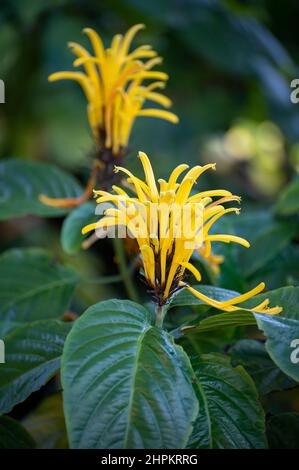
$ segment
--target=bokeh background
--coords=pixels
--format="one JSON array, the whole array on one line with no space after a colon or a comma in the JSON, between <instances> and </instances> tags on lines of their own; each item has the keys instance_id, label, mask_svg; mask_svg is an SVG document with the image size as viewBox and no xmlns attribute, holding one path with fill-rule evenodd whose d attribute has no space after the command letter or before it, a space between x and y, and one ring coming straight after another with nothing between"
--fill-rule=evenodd
<instances>
[{"instance_id":1,"label":"bokeh background","mask_svg":"<svg viewBox=\"0 0 299 470\"><path fill-rule=\"evenodd\" d=\"M299 282L297 233L291 220L273 218L272 208L286 186L299 173L299 105L291 102L291 81L299 76L299 48L298 31L299 3L294 0L118 0L43 0L0 0L0 78L4 80L6 88L6 103L0 105L0 158L12 157L53 163L71 172L81 181L85 181L94 145L86 117L86 102L81 90L74 82L47 83L47 76L52 72L70 69L73 57L67 47L67 41L76 41L90 47L81 30L87 26L97 29L107 45L114 34L125 31L135 23L144 23L147 27L137 35L133 46L150 43L164 59L162 69L171 76L165 93L173 100L173 111L181 118L178 126L151 118L139 118L135 124L126 165L137 172L141 172L136 157L137 150L147 151L160 178L166 175L178 163L198 164L217 162L217 171L203 177L200 183L202 188L224 188L242 196L243 215L236 221L229 218L227 230L249 238L253 246L250 252L236 252L230 247L220 247L226 258L220 277L212 279L215 284L241 291L264 279L270 289ZM74 266L86 277L116 274L107 240L99 243L89 251L70 256L61 249L60 236L62 219L27 217L1 223L1 251L11 247L38 246L51 249L58 258ZM87 283L78 293L74 309L79 311L96 301L113 296L127 296L122 286ZM281 409L299 409L296 392L289 392L270 405Z\"/></svg>"}]
</instances>

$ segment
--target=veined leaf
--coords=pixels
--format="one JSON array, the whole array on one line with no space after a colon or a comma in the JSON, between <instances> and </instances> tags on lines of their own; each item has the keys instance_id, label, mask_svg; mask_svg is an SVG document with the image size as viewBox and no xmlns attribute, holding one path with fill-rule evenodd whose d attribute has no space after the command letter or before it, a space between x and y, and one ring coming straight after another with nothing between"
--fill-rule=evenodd
<instances>
[{"instance_id":1,"label":"veined leaf","mask_svg":"<svg viewBox=\"0 0 299 470\"><path fill-rule=\"evenodd\" d=\"M61 241L64 251L69 254L73 255L80 251L81 245L85 237L81 233L82 228L87 224L95 222L99 218L95 214L95 203L90 201L76 208L70 212L64 220L62 227L61 237Z\"/></svg>"},{"instance_id":2,"label":"veined leaf","mask_svg":"<svg viewBox=\"0 0 299 470\"><path fill-rule=\"evenodd\" d=\"M49 318L58 318L64 313L68 306L76 283L78 279L76 273L70 269L55 263L49 253L44 250L38 249L14 249L6 252L0 256L0 338L7 334L11 330L27 322Z\"/></svg>"},{"instance_id":3,"label":"veined leaf","mask_svg":"<svg viewBox=\"0 0 299 470\"><path fill-rule=\"evenodd\" d=\"M56 373L60 366L60 359L62 352L65 339L73 324L56 320L43 320L26 324L4 338L5 348L5 363L0 365L0 413L7 413L17 404L23 401L32 393L37 390L43 385Z\"/></svg>"},{"instance_id":4,"label":"veined leaf","mask_svg":"<svg viewBox=\"0 0 299 470\"><path fill-rule=\"evenodd\" d=\"M266 349L273 360L286 374L294 379L294 380L299 381L299 321L292 318L288 318L277 315L264 315L254 313L259 329L263 331L267 339L266 344Z\"/></svg>"},{"instance_id":5,"label":"veined leaf","mask_svg":"<svg viewBox=\"0 0 299 470\"><path fill-rule=\"evenodd\" d=\"M270 298L270 305L279 305L283 307L283 311L278 315L260 314L254 313L259 329L263 331L267 339L265 346L271 358L282 370L285 374L293 378L294 380L299 381L299 312L298 308L299 294L299 287L288 286L261 294L254 298L254 302L260 303L266 298ZM250 304L250 300L246 303Z\"/></svg>"},{"instance_id":6,"label":"veined leaf","mask_svg":"<svg viewBox=\"0 0 299 470\"><path fill-rule=\"evenodd\" d=\"M58 393L57 393L47 397L32 411L22 420L22 424L34 439L38 448L52 449L57 448L67 448L67 440L65 423L63 411L62 396Z\"/></svg>"},{"instance_id":7,"label":"veined leaf","mask_svg":"<svg viewBox=\"0 0 299 470\"><path fill-rule=\"evenodd\" d=\"M188 359L182 348L175 346L171 337L164 331L152 326L150 313L143 307L130 301L109 300L90 307L76 322L66 342L62 362L62 380L64 392L64 406L70 443L71 448L181 448L186 445L192 430L192 424L198 412L198 405L191 381L192 370Z\"/></svg>"},{"instance_id":8,"label":"veined leaf","mask_svg":"<svg viewBox=\"0 0 299 470\"><path fill-rule=\"evenodd\" d=\"M275 207L275 212L282 215L291 215L295 214L299 212L299 179L297 178L288 185L281 193L278 201Z\"/></svg>"},{"instance_id":9,"label":"veined leaf","mask_svg":"<svg viewBox=\"0 0 299 470\"><path fill-rule=\"evenodd\" d=\"M194 331L202 333L223 328L232 327L253 325L257 324L253 314L249 312L242 310L233 312L228 312L212 315L200 321L198 324L182 327L181 330L184 333L192 332Z\"/></svg>"},{"instance_id":10,"label":"veined leaf","mask_svg":"<svg viewBox=\"0 0 299 470\"><path fill-rule=\"evenodd\" d=\"M198 448L266 448L266 443L264 432L264 417L263 410L258 400L258 395L252 380L241 366L234 368L230 365L229 358L216 354L208 354L193 358L192 363L195 375L194 385L199 401L199 414L194 426L194 430L188 447Z\"/></svg>"},{"instance_id":11,"label":"veined leaf","mask_svg":"<svg viewBox=\"0 0 299 470\"><path fill-rule=\"evenodd\" d=\"M82 189L73 176L53 165L39 162L31 162L18 159L9 159L0 162L0 219L3 220L28 215L47 216L56 216L63 215L68 210L48 206L39 201L39 195L44 194L50 197L57 198L71 198L80 196L82 193Z\"/></svg>"},{"instance_id":12,"label":"veined leaf","mask_svg":"<svg viewBox=\"0 0 299 470\"><path fill-rule=\"evenodd\" d=\"M175 336L181 332L185 333L190 332L203 332L215 330L223 328L231 327L252 325L256 324L255 318L251 312L243 311L240 306L240 311L211 314L207 314L206 318L199 320L194 319L190 324L186 324L172 332ZM193 287L205 295L217 301L226 301L240 294L237 292L212 286L203 286L199 284L199 285ZM173 296L169 304L168 308L172 308L174 306L184 306L195 305L204 306L208 309L212 308L186 290L183 289Z\"/></svg>"},{"instance_id":13,"label":"veined leaf","mask_svg":"<svg viewBox=\"0 0 299 470\"><path fill-rule=\"evenodd\" d=\"M167 305L167 310L174 307L189 306L201 306L201 312L210 308L206 303L196 297L192 294L186 289L182 289L175 293L172 297L170 301ZM225 301L230 299L234 297L239 294L237 292L217 287L198 284L198 285L191 286L203 294L214 299L218 301Z\"/></svg>"}]
</instances>

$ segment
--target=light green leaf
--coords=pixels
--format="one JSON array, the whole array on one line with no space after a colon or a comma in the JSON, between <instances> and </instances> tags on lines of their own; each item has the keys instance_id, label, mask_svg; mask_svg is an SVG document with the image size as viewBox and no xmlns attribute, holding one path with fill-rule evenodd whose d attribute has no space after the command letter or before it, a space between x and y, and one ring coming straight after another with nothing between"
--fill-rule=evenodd
<instances>
[{"instance_id":1,"label":"light green leaf","mask_svg":"<svg viewBox=\"0 0 299 470\"><path fill-rule=\"evenodd\" d=\"M275 390L282 390L293 387L297 384L294 381L283 373L273 362L265 349L265 345L260 341L248 339L243 339L235 345L229 351L232 358L232 365L242 365L252 378L253 379L260 394L263 395L267 394Z\"/></svg>"},{"instance_id":2,"label":"light green leaf","mask_svg":"<svg viewBox=\"0 0 299 470\"><path fill-rule=\"evenodd\" d=\"M289 245L283 250L272 260L263 267L259 272L254 275L254 279L257 284L263 280L267 280L267 288L271 289L275 289L281 286L289 285L292 286L299 284L299 272L298 268L299 262L299 245Z\"/></svg>"},{"instance_id":3,"label":"light green leaf","mask_svg":"<svg viewBox=\"0 0 299 470\"><path fill-rule=\"evenodd\" d=\"M7 416L0 416L0 449L27 449L35 447L35 442L25 428L15 420Z\"/></svg>"},{"instance_id":4,"label":"light green leaf","mask_svg":"<svg viewBox=\"0 0 299 470\"><path fill-rule=\"evenodd\" d=\"M293 215L299 212L299 179L297 178L288 185L281 193L278 201L275 207L275 213L282 215Z\"/></svg>"},{"instance_id":5,"label":"light green leaf","mask_svg":"<svg viewBox=\"0 0 299 470\"><path fill-rule=\"evenodd\" d=\"M38 249L14 249L6 252L0 256L0 338L13 329L27 322L42 319L60 317L68 307L75 285L78 279L76 273L68 268L55 263L49 253L44 250Z\"/></svg>"},{"instance_id":6,"label":"light green leaf","mask_svg":"<svg viewBox=\"0 0 299 470\"><path fill-rule=\"evenodd\" d=\"M143 307L130 301L109 300L92 306L78 319L66 342L62 362L62 380L64 392L64 406L70 445L73 448L182 448L186 445L192 430L192 423L197 415L198 406L191 382L191 367L188 359L182 348L175 346L171 337L164 331L152 326L150 313Z\"/></svg>"},{"instance_id":7,"label":"light green leaf","mask_svg":"<svg viewBox=\"0 0 299 470\"><path fill-rule=\"evenodd\" d=\"M264 433L264 416L262 408L258 400L258 395L252 380L242 367L233 368L230 364L229 358L216 354L208 354L193 358L192 363L196 379L194 385L198 398L200 407L198 417L195 423L194 430L188 447L197 448L266 448L266 443Z\"/></svg>"},{"instance_id":8,"label":"light green leaf","mask_svg":"<svg viewBox=\"0 0 299 470\"><path fill-rule=\"evenodd\" d=\"M34 439L38 448L46 449L63 448L67 448L67 439L65 423L63 411L62 396L58 393L47 397L32 411L22 420L22 424Z\"/></svg>"},{"instance_id":9,"label":"light green leaf","mask_svg":"<svg viewBox=\"0 0 299 470\"><path fill-rule=\"evenodd\" d=\"M81 233L83 227L88 224L94 222L99 219L95 214L95 203L91 202L86 202L86 203L76 208L70 212L64 220L62 227L61 237L61 241L64 251L69 254L73 255L80 251L82 243L85 237Z\"/></svg>"},{"instance_id":10,"label":"light green leaf","mask_svg":"<svg viewBox=\"0 0 299 470\"><path fill-rule=\"evenodd\" d=\"M43 320L26 324L4 338L5 348L5 363L0 365L0 413L7 413L17 404L23 401L32 393L37 390L43 385L56 373L60 366L60 359L62 352L65 339L72 325L71 323L65 323L58 320Z\"/></svg>"},{"instance_id":11,"label":"light green leaf","mask_svg":"<svg viewBox=\"0 0 299 470\"><path fill-rule=\"evenodd\" d=\"M299 449L299 413L293 412L286 412L274 416L270 418L267 424L267 435L270 449Z\"/></svg>"},{"instance_id":12,"label":"light green leaf","mask_svg":"<svg viewBox=\"0 0 299 470\"><path fill-rule=\"evenodd\" d=\"M0 162L0 219L3 220L28 215L47 216L54 216L63 215L67 210L48 206L40 202L38 198L40 194L44 194L50 197L57 198L71 198L80 196L82 193L82 189L73 176L55 166L45 163L25 161L21 159L10 159Z\"/></svg>"}]
</instances>

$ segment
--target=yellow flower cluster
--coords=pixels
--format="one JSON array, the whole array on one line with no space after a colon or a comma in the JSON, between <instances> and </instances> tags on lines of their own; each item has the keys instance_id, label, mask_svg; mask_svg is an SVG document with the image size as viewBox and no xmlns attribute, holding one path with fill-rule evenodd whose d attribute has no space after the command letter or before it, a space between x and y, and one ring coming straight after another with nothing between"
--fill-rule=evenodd
<instances>
[{"instance_id":1,"label":"yellow flower cluster","mask_svg":"<svg viewBox=\"0 0 299 470\"><path fill-rule=\"evenodd\" d=\"M163 109L151 108L144 109L143 104L148 100L159 104L165 108L169 108L172 103L167 97L157 91L165 86L168 76L165 72L151 70L163 61L149 45L143 45L130 52L130 47L135 35L145 25L137 24L129 29L124 36L118 34L113 37L110 48L105 49L100 37L92 28L85 28L84 31L90 39L93 49L93 55L78 43L70 42L69 45L72 51L77 57L73 64L75 68L83 65L85 71L65 71L53 73L49 77L49 81L68 79L77 81L81 86L87 98L87 110L89 122L95 139L98 145L104 148L112 149L113 155L118 155L127 145L136 116L151 116L177 123L178 119L176 115ZM148 84L143 84L149 80L155 80Z\"/></svg>"},{"instance_id":2,"label":"yellow flower cluster","mask_svg":"<svg viewBox=\"0 0 299 470\"><path fill-rule=\"evenodd\" d=\"M206 171L210 169L215 169L215 164L199 165L189 169L188 165L182 164L175 168L168 180L159 179L157 185L151 164L145 153L139 151L139 157L143 166L145 176L145 180L139 179L128 170L117 166L114 171L121 171L127 175L127 182L132 191L132 195L128 194L125 190L113 185L114 194L102 190L94 191L98 196L97 203L111 203L113 207L107 209L104 216L100 221L86 226L83 230L84 234L94 230L125 226L129 232L137 241L141 255L145 277L154 294L159 305L165 304L174 292L185 286L194 295L211 306L228 312L241 309L236 306L264 290L265 284L261 283L255 288L246 293L223 302L216 301L207 297L187 284L183 280L186 269L190 271L199 282L202 276L191 261L191 257L195 249L204 248L204 255L208 258L211 254L211 247L213 242L238 243L246 247L250 246L247 240L233 235L223 234L211 234L211 228L219 218L228 213L233 212L238 213L239 209L234 207L226 208L222 204L233 201L239 202L240 198L225 190L220 189L200 192L191 194L194 185L199 177ZM268 308L269 300L267 299L250 310L262 313L276 314L282 311L280 307ZM182 180L178 182L180 175L188 169Z\"/></svg>"}]
</instances>

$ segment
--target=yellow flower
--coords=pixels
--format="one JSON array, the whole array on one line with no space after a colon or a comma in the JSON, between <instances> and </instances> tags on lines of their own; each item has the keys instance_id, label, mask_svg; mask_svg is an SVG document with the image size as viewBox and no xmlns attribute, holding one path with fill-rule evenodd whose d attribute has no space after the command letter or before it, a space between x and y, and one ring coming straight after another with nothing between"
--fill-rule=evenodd
<instances>
[{"instance_id":1,"label":"yellow flower","mask_svg":"<svg viewBox=\"0 0 299 470\"><path fill-rule=\"evenodd\" d=\"M114 194L104 191L94 191L99 197L97 203L110 203L114 206L106 210L104 216L99 222L88 225L82 230L83 234L95 230L100 230L124 226L128 229L130 234L136 238L141 255L145 277L156 299L158 305L162 306L168 301L172 294L182 287L186 287L191 293L206 303L214 307L228 312L240 309L237 305L259 293L264 289L265 284L261 283L255 288L246 293L223 302L216 301L207 297L182 281L186 270L190 271L195 277L197 281L201 281L201 274L190 261L193 251L204 244L206 257L210 255L212 242L238 243L246 247L250 246L248 240L232 235L210 233L211 228L218 219L229 212L239 213L239 208L225 208L222 204L233 201L239 202L240 198L223 189L199 192L191 195L191 191L199 176L209 169L215 169L215 164L208 164L204 166L196 166L190 169L187 164L181 164L172 172L168 180L158 179L159 189L157 186L151 164L145 153L139 151L139 157L143 166L145 177L145 181L134 176L129 170L117 166L115 171L123 171L127 176L127 181L133 192L132 196L117 186L113 186ZM269 300L267 299L252 309L256 312L276 314L283 310L279 307L268 308ZM188 170L179 184L178 179L185 170ZM221 199L212 200L217 197Z\"/></svg>"},{"instance_id":2,"label":"yellow flower","mask_svg":"<svg viewBox=\"0 0 299 470\"><path fill-rule=\"evenodd\" d=\"M167 120L174 123L178 122L177 115L162 109L151 108L143 109L143 104L147 100L157 103L166 108L170 107L172 103L168 98L156 90L164 87L168 77L166 73L152 70L155 66L163 61L149 45L142 45L129 53L131 43L135 35L145 25L137 24L129 29L124 36L118 34L113 37L110 48L105 49L99 35L91 28L84 29L91 42L93 50L92 55L78 43L70 42L69 46L77 58L73 63L74 67L83 66L85 71L66 71L53 73L48 77L51 82L63 79L75 80L80 84L87 98L87 112L90 125L97 144L103 148L112 149L113 154L118 155L127 147L132 127L137 116L151 116ZM149 84L143 84L149 80L155 80Z\"/></svg>"}]
</instances>

